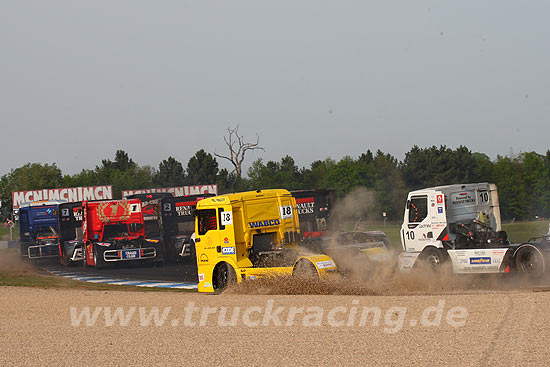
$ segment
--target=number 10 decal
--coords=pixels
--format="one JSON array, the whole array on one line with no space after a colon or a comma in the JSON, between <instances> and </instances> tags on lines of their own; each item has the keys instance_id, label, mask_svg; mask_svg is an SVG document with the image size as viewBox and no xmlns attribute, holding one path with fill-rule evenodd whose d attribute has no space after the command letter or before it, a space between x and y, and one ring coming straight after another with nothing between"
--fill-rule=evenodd
<instances>
[{"instance_id":1,"label":"number 10 decal","mask_svg":"<svg viewBox=\"0 0 550 367\"><path fill-rule=\"evenodd\" d=\"M280 214L282 219L294 218L293 217L293 215L292 206L288 205L286 206L281 206L280 209Z\"/></svg>"}]
</instances>

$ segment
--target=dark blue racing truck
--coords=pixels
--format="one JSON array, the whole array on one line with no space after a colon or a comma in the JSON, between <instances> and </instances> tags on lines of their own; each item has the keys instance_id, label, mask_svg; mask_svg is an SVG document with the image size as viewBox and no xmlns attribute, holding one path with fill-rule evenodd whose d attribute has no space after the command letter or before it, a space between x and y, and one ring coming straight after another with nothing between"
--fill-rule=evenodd
<instances>
[{"instance_id":1,"label":"dark blue racing truck","mask_svg":"<svg viewBox=\"0 0 550 367\"><path fill-rule=\"evenodd\" d=\"M20 241L20 252L21 256L33 259L54 258L59 256L59 225L58 216L59 204L55 202L46 202L42 203L33 203L19 208Z\"/></svg>"}]
</instances>

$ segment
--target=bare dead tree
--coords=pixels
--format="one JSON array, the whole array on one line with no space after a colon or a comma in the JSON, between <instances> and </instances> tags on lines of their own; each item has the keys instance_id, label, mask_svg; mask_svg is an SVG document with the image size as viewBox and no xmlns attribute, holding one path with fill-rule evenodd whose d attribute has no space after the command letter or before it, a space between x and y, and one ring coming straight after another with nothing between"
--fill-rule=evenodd
<instances>
[{"instance_id":1,"label":"bare dead tree","mask_svg":"<svg viewBox=\"0 0 550 367\"><path fill-rule=\"evenodd\" d=\"M236 172L239 177L242 177L242 164L244 160L247 151L255 150L259 150L266 151L263 147L259 146L259 136L260 135L256 134L256 142L254 143L244 142L244 136L240 136L238 132L239 127L238 123L235 128L227 127L228 136L224 136L224 140L226 144L229 149L229 156L222 155L214 153L216 157L222 158L230 161L234 168L233 172Z\"/></svg>"}]
</instances>

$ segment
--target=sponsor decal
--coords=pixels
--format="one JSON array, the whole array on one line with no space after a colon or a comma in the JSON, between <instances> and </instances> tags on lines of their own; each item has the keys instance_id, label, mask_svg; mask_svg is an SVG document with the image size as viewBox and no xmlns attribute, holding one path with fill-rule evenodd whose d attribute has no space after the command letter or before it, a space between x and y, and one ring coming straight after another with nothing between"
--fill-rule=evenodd
<instances>
[{"instance_id":1,"label":"sponsor decal","mask_svg":"<svg viewBox=\"0 0 550 367\"><path fill-rule=\"evenodd\" d=\"M439 204L443 204L443 195L439 194L437 196L437 203Z\"/></svg>"},{"instance_id":2,"label":"sponsor decal","mask_svg":"<svg viewBox=\"0 0 550 367\"><path fill-rule=\"evenodd\" d=\"M235 247L222 247L222 255L234 255L235 253Z\"/></svg>"},{"instance_id":3,"label":"sponsor decal","mask_svg":"<svg viewBox=\"0 0 550 367\"><path fill-rule=\"evenodd\" d=\"M491 257L471 257L470 260L470 264L474 265L487 264L491 264Z\"/></svg>"},{"instance_id":4,"label":"sponsor decal","mask_svg":"<svg viewBox=\"0 0 550 367\"><path fill-rule=\"evenodd\" d=\"M83 221L83 215L82 208L80 207L76 207L78 208L73 208L73 215L76 221Z\"/></svg>"},{"instance_id":5,"label":"sponsor decal","mask_svg":"<svg viewBox=\"0 0 550 367\"><path fill-rule=\"evenodd\" d=\"M200 282L204 281L204 273L199 273L198 276L198 281Z\"/></svg>"},{"instance_id":6,"label":"sponsor decal","mask_svg":"<svg viewBox=\"0 0 550 367\"><path fill-rule=\"evenodd\" d=\"M208 288L213 286L212 285L212 284L208 282L206 282L205 284L204 282L204 287Z\"/></svg>"},{"instance_id":7,"label":"sponsor decal","mask_svg":"<svg viewBox=\"0 0 550 367\"><path fill-rule=\"evenodd\" d=\"M469 191L465 192L455 193L451 195L451 204L453 205L457 205L472 204L476 202L476 199L474 194L472 191Z\"/></svg>"},{"instance_id":8,"label":"sponsor decal","mask_svg":"<svg viewBox=\"0 0 550 367\"><path fill-rule=\"evenodd\" d=\"M175 203L176 208L176 212L178 216L192 216L192 208L196 206L197 202L198 201L190 201L188 202L181 202Z\"/></svg>"},{"instance_id":9,"label":"sponsor decal","mask_svg":"<svg viewBox=\"0 0 550 367\"><path fill-rule=\"evenodd\" d=\"M200 258L200 262L203 263L207 263L209 261L207 255L205 254L201 254Z\"/></svg>"},{"instance_id":10,"label":"sponsor decal","mask_svg":"<svg viewBox=\"0 0 550 367\"><path fill-rule=\"evenodd\" d=\"M136 190L126 190L122 191L122 198L130 195L148 193L154 193L167 192L171 194L176 197L180 196L199 195L207 193L217 195L218 190L216 185L196 185L192 186L173 187L165 188L144 189Z\"/></svg>"},{"instance_id":11,"label":"sponsor decal","mask_svg":"<svg viewBox=\"0 0 550 367\"><path fill-rule=\"evenodd\" d=\"M258 278L254 275L250 275L252 276L248 276L247 279L251 280L255 280Z\"/></svg>"},{"instance_id":12,"label":"sponsor decal","mask_svg":"<svg viewBox=\"0 0 550 367\"><path fill-rule=\"evenodd\" d=\"M443 207L438 207L438 214L443 214Z\"/></svg>"},{"instance_id":13,"label":"sponsor decal","mask_svg":"<svg viewBox=\"0 0 550 367\"><path fill-rule=\"evenodd\" d=\"M18 209L21 205L37 201L62 201L71 202L97 200L113 200L112 185L106 185L104 186L84 187L64 188L48 189L28 191L22 191L12 192L12 201L13 209Z\"/></svg>"},{"instance_id":14,"label":"sponsor decal","mask_svg":"<svg viewBox=\"0 0 550 367\"><path fill-rule=\"evenodd\" d=\"M322 269L331 268L335 267L335 263L331 260L324 260L326 261L322 261L316 262L316 264L317 268Z\"/></svg>"},{"instance_id":15,"label":"sponsor decal","mask_svg":"<svg viewBox=\"0 0 550 367\"><path fill-rule=\"evenodd\" d=\"M314 213L315 205L315 201L313 197L309 197L311 198L304 198L296 199L298 214L299 215L309 214L313 214Z\"/></svg>"},{"instance_id":16,"label":"sponsor decal","mask_svg":"<svg viewBox=\"0 0 550 367\"><path fill-rule=\"evenodd\" d=\"M228 244L229 242L228 238L226 236L224 239L224 244Z\"/></svg>"},{"instance_id":17,"label":"sponsor decal","mask_svg":"<svg viewBox=\"0 0 550 367\"><path fill-rule=\"evenodd\" d=\"M252 222L249 222L250 228L257 228L273 226L281 224L279 219L275 219L273 220L268 220Z\"/></svg>"}]
</instances>

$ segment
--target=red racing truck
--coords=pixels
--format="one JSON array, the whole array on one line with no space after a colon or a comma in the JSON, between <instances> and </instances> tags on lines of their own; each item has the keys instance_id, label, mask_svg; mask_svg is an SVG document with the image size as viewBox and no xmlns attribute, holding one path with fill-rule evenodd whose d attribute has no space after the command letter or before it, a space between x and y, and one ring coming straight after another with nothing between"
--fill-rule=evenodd
<instances>
[{"instance_id":1,"label":"red racing truck","mask_svg":"<svg viewBox=\"0 0 550 367\"><path fill-rule=\"evenodd\" d=\"M84 266L90 266L101 267L119 262L133 261L146 262L163 262L164 258L161 241L145 238L144 221L140 199L121 200L86 202L82 203L84 217L82 225L83 235L83 242L85 250Z\"/></svg>"}]
</instances>

